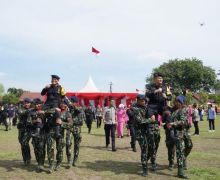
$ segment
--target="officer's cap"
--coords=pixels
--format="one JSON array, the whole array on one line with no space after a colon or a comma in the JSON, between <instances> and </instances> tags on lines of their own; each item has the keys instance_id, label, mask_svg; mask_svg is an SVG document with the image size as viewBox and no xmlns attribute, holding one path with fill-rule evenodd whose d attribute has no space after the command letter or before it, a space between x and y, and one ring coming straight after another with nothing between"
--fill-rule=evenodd
<instances>
[{"instance_id":1,"label":"officer's cap","mask_svg":"<svg viewBox=\"0 0 220 180\"><path fill-rule=\"evenodd\" d=\"M182 104L184 104L185 100L185 96L181 95L180 95L175 98Z\"/></svg>"},{"instance_id":2,"label":"officer's cap","mask_svg":"<svg viewBox=\"0 0 220 180\"><path fill-rule=\"evenodd\" d=\"M40 98L35 98L33 101L34 104L42 104L42 102Z\"/></svg>"},{"instance_id":3,"label":"officer's cap","mask_svg":"<svg viewBox=\"0 0 220 180\"><path fill-rule=\"evenodd\" d=\"M163 75L161 73L157 72L153 74L153 76L154 78L159 77L163 77Z\"/></svg>"},{"instance_id":4,"label":"officer's cap","mask_svg":"<svg viewBox=\"0 0 220 180\"><path fill-rule=\"evenodd\" d=\"M71 102L76 103L78 103L78 98L75 96L73 96L70 98Z\"/></svg>"},{"instance_id":5,"label":"officer's cap","mask_svg":"<svg viewBox=\"0 0 220 180\"><path fill-rule=\"evenodd\" d=\"M31 103L32 102L31 99L27 98L24 98L23 102L24 100L24 103Z\"/></svg>"},{"instance_id":6,"label":"officer's cap","mask_svg":"<svg viewBox=\"0 0 220 180\"><path fill-rule=\"evenodd\" d=\"M61 78L57 75L51 75L52 78L59 80Z\"/></svg>"},{"instance_id":7,"label":"officer's cap","mask_svg":"<svg viewBox=\"0 0 220 180\"><path fill-rule=\"evenodd\" d=\"M137 100L145 100L145 95L143 94L138 94L137 96Z\"/></svg>"}]
</instances>

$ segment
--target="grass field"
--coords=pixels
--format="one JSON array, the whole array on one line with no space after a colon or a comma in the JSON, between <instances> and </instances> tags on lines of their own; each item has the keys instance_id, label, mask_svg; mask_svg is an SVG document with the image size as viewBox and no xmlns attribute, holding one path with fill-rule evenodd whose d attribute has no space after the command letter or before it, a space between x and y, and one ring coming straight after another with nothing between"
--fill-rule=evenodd
<instances>
[{"instance_id":1,"label":"grass field","mask_svg":"<svg viewBox=\"0 0 220 180\"><path fill-rule=\"evenodd\" d=\"M82 141L80 151L79 160L76 167L72 167L71 169L66 169L66 159L65 155L61 170L48 175L47 172L36 173L36 163L32 146L32 163L28 168L23 165L20 149L20 146L17 139L17 129L15 128L11 131L5 132L3 126L0 126L0 180L5 179L65 179L65 180L72 179L89 179L93 180L110 179L118 179L122 180L127 179L145 179L145 178L141 176L140 150L138 145L136 153L131 150L130 145L130 137L125 137L122 139L117 139L116 142L117 152L112 152L110 148L108 149L105 148L104 132L103 125L100 129L96 129L95 122L93 125L92 133L88 135L85 125L82 130ZM188 159L188 163L189 169L185 172L190 179L220 179L220 116L216 120L216 133L208 133L208 121L202 121L199 123L201 136L192 136L194 147ZM162 136L158 154L157 163L159 164L157 173L150 171L149 175L146 179L176 179L177 170L176 168L172 171L168 171L167 150L165 145L164 132L161 128L161 134ZM193 133L194 128L190 129ZM48 163L46 160L46 167Z\"/></svg>"}]
</instances>

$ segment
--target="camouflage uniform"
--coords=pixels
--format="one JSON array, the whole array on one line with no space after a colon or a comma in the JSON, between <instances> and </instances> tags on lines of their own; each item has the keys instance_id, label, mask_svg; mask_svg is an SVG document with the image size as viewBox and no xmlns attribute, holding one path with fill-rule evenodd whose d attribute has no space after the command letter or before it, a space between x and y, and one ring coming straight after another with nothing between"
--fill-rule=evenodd
<instances>
[{"instance_id":1,"label":"camouflage uniform","mask_svg":"<svg viewBox=\"0 0 220 180\"><path fill-rule=\"evenodd\" d=\"M69 169L71 167L71 163L74 167L78 157L79 153L79 149L81 140L81 126L83 125L84 117L82 113L82 111L81 107L74 107L70 109L70 112L72 116L73 120L73 124L72 126L67 128L66 133L66 152L68 164ZM71 148L73 140L74 140L74 144L73 159L71 157Z\"/></svg>"},{"instance_id":2,"label":"camouflage uniform","mask_svg":"<svg viewBox=\"0 0 220 180\"><path fill-rule=\"evenodd\" d=\"M135 105L130 108L130 117L132 117L134 121L135 135L138 142L140 146L141 152L141 161L143 170L143 174L145 177L148 173L147 160L148 162L148 124L150 121L151 120L147 119L147 108L148 107L144 106Z\"/></svg>"},{"instance_id":3,"label":"camouflage uniform","mask_svg":"<svg viewBox=\"0 0 220 180\"><path fill-rule=\"evenodd\" d=\"M178 109L172 113L171 117L172 121L172 126L174 129L175 143L176 147L176 151L178 170L178 176L183 178L187 178L184 174L184 169L183 171L185 159L185 145L184 140L185 130L188 125L186 109L184 108L182 109Z\"/></svg>"},{"instance_id":4,"label":"camouflage uniform","mask_svg":"<svg viewBox=\"0 0 220 180\"><path fill-rule=\"evenodd\" d=\"M29 165L30 163L31 158L29 142L31 138L31 124L32 126L30 115L30 107L29 109L21 107L18 111L19 123L17 124L18 132L18 138L20 145L21 143L21 148L23 160L25 165Z\"/></svg>"},{"instance_id":5,"label":"camouflage uniform","mask_svg":"<svg viewBox=\"0 0 220 180\"><path fill-rule=\"evenodd\" d=\"M38 163L38 168L39 170L43 170L44 163L45 159L45 143L46 145L45 139L46 141L45 136L45 132L43 128L40 132L39 137L32 137L32 142L34 149L34 151L37 163ZM44 115L42 111L38 111L35 109L33 109L30 114L31 116L32 121L37 119L40 118L42 122L42 124L46 123L44 121Z\"/></svg>"},{"instance_id":6,"label":"camouflage uniform","mask_svg":"<svg viewBox=\"0 0 220 180\"><path fill-rule=\"evenodd\" d=\"M163 114L163 110L166 105L167 98L166 100L162 95L164 92L166 95L166 90L165 86L156 86L156 84L148 84L150 85L146 85L146 90L145 97L149 99L148 104L148 117L150 117L153 115L155 115L157 121L152 124L149 125L149 142L148 140L149 146L149 156L151 156L152 169L155 170L156 170L156 159L157 151L159 146L160 138L160 132L158 119L158 115L162 115ZM157 92L155 93L156 90L160 89L161 87L162 91L163 92Z\"/></svg>"},{"instance_id":7,"label":"camouflage uniform","mask_svg":"<svg viewBox=\"0 0 220 180\"><path fill-rule=\"evenodd\" d=\"M191 151L193 147L193 145L192 141L189 131L190 127L191 128L189 124L188 123L188 111L186 107L185 106L182 110L183 116L185 118L184 120L186 125L184 129L184 134L183 138L185 146L185 152L184 150L185 160L183 165L185 170L186 168L187 170L187 164L186 160Z\"/></svg>"},{"instance_id":8,"label":"camouflage uniform","mask_svg":"<svg viewBox=\"0 0 220 180\"><path fill-rule=\"evenodd\" d=\"M63 159L63 147L65 146L64 137L64 128L61 128L61 133L60 131L61 136L57 137L55 130L55 129L51 123L52 122L51 120L47 120L48 125L46 141L47 145L47 152L49 164L49 172L52 173L54 169L54 158L55 144L56 146L56 151L57 149L56 158L56 165L55 170L58 170ZM70 117L71 119L71 114L67 111L63 112L61 112L60 117L62 120L64 125L68 120ZM54 118L53 116L50 118Z\"/></svg>"}]
</instances>

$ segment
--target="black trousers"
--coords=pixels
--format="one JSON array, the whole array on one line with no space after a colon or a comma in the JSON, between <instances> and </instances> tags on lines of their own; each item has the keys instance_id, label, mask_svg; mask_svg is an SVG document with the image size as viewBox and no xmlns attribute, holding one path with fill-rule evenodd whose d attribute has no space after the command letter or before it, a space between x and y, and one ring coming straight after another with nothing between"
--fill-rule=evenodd
<instances>
[{"instance_id":1,"label":"black trousers","mask_svg":"<svg viewBox=\"0 0 220 180\"><path fill-rule=\"evenodd\" d=\"M215 130L215 120L213 119L209 119L209 130Z\"/></svg>"},{"instance_id":2,"label":"black trousers","mask_svg":"<svg viewBox=\"0 0 220 180\"><path fill-rule=\"evenodd\" d=\"M112 145L112 149L116 148L115 147L115 135L116 125L114 124L105 124L104 128L105 132L106 144L107 147L110 143L110 136L111 134Z\"/></svg>"},{"instance_id":3,"label":"black trousers","mask_svg":"<svg viewBox=\"0 0 220 180\"><path fill-rule=\"evenodd\" d=\"M97 127L98 129L101 125L102 121L102 117L101 116L97 116L96 118L97 122Z\"/></svg>"},{"instance_id":4,"label":"black trousers","mask_svg":"<svg viewBox=\"0 0 220 180\"><path fill-rule=\"evenodd\" d=\"M132 148L134 148L136 145L136 139L134 126L129 126L131 138L131 143L130 141L131 147Z\"/></svg>"},{"instance_id":5,"label":"black trousers","mask_svg":"<svg viewBox=\"0 0 220 180\"><path fill-rule=\"evenodd\" d=\"M199 128L198 123L200 122L197 121L192 122L194 123L195 133L193 133L199 135Z\"/></svg>"}]
</instances>

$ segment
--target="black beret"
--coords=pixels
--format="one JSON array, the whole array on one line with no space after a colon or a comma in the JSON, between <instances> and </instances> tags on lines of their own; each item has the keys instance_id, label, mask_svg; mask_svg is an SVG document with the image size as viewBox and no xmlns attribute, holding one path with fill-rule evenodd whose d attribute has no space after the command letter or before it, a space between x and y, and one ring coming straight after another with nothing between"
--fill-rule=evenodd
<instances>
[{"instance_id":1,"label":"black beret","mask_svg":"<svg viewBox=\"0 0 220 180\"><path fill-rule=\"evenodd\" d=\"M78 98L75 96L73 96L70 98L71 102L75 103L73 102L77 103L78 102Z\"/></svg>"},{"instance_id":2,"label":"black beret","mask_svg":"<svg viewBox=\"0 0 220 180\"><path fill-rule=\"evenodd\" d=\"M153 76L154 78L159 77L163 77L163 75L161 73L157 72L153 74Z\"/></svg>"},{"instance_id":3,"label":"black beret","mask_svg":"<svg viewBox=\"0 0 220 180\"><path fill-rule=\"evenodd\" d=\"M33 101L34 104L42 104L42 102L40 98L35 98Z\"/></svg>"},{"instance_id":4,"label":"black beret","mask_svg":"<svg viewBox=\"0 0 220 180\"><path fill-rule=\"evenodd\" d=\"M138 94L137 97L138 100L145 100L145 95L143 94Z\"/></svg>"},{"instance_id":5,"label":"black beret","mask_svg":"<svg viewBox=\"0 0 220 180\"><path fill-rule=\"evenodd\" d=\"M27 98L26 97L23 101L26 103L31 103L32 102L31 99Z\"/></svg>"},{"instance_id":6,"label":"black beret","mask_svg":"<svg viewBox=\"0 0 220 180\"><path fill-rule=\"evenodd\" d=\"M56 79L59 80L61 78L57 75L51 75L51 77Z\"/></svg>"}]
</instances>

